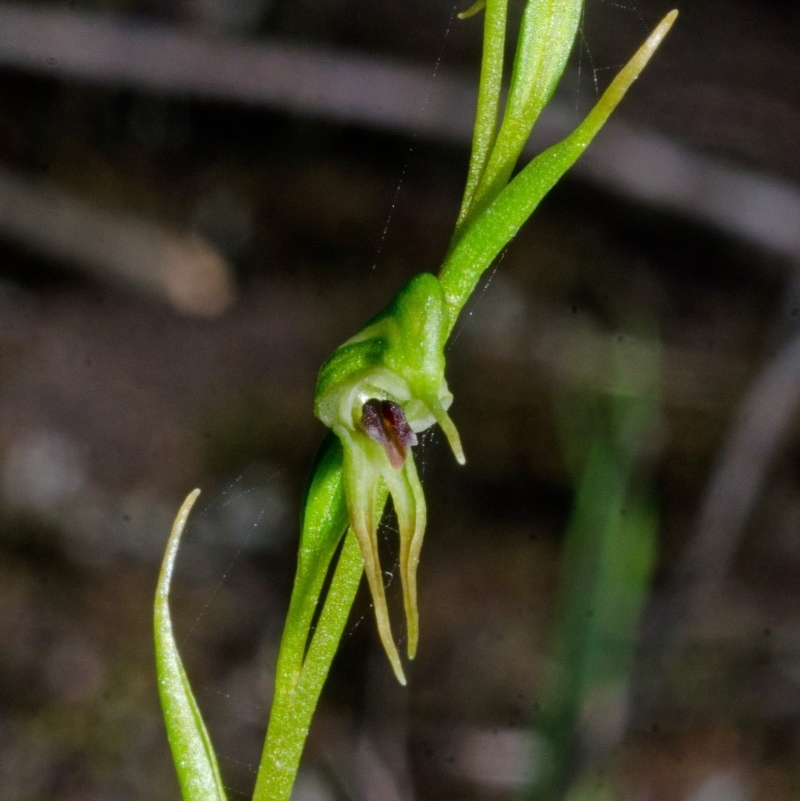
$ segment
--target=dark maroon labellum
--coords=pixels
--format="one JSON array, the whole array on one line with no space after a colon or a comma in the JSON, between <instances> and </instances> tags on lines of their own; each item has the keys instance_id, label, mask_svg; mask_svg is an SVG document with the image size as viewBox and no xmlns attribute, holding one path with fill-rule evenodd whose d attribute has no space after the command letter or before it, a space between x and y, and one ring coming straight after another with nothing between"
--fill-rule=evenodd
<instances>
[{"instance_id":1,"label":"dark maroon labellum","mask_svg":"<svg viewBox=\"0 0 800 801\"><path fill-rule=\"evenodd\" d=\"M401 406L393 401L387 400L370 399L363 404L362 411L362 425L367 434L374 440L382 445L393 468L399 470L405 462L408 446L417 445L417 436L408 424Z\"/></svg>"}]
</instances>

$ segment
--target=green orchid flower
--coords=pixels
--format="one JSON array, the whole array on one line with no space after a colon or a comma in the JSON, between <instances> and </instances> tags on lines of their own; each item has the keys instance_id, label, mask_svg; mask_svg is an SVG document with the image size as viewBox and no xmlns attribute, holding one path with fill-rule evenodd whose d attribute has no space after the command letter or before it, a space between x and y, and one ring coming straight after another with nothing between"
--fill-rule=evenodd
<instances>
[{"instance_id":1,"label":"green orchid flower","mask_svg":"<svg viewBox=\"0 0 800 801\"><path fill-rule=\"evenodd\" d=\"M426 523L425 497L411 450L418 443L417 434L439 423L459 464L465 461L459 434L447 411L453 399L444 375L444 347L449 330L446 301L437 277L425 272L415 277L380 314L334 352L320 370L315 397L315 415L339 437L343 450L344 485L350 525L359 544L372 597L380 637L398 679L405 684L401 662L392 633L378 550L377 527L386 490L392 499L398 523L400 544L400 570L407 627L407 654L410 659L415 656L419 635L416 574Z\"/></svg>"},{"instance_id":2,"label":"green orchid flower","mask_svg":"<svg viewBox=\"0 0 800 801\"><path fill-rule=\"evenodd\" d=\"M416 276L380 314L334 352L319 372L314 413L334 433L323 444L305 497L296 575L280 647L269 724L252 801L289 801L309 727L364 571L372 594L380 637L399 682L406 682L391 628L377 544L377 529L387 498L391 498L397 515L400 544L400 570L407 628L407 655L414 658L419 636L416 577L426 522L426 502L412 453L419 433L438 423L459 463L465 463L460 437L448 412L453 400L445 378L445 345L458 316L487 269L550 190L586 149L657 49L674 22L677 11L666 16L609 85L585 119L570 134L518 169L517 163L540 112L551 97L569 57L583 11L583 0L525 0L507 94L503 92L508 0L480 0L462 16L484 10L484 46L473 142L465 192L453 235L437 277L427 273ZM193 495L178 515L169 543L157 596L155 622L157 662L165 719L185 801L226 798L216 759L180 659L169 616L168 593L174 558Z\"/></svg>"}]
</instances>

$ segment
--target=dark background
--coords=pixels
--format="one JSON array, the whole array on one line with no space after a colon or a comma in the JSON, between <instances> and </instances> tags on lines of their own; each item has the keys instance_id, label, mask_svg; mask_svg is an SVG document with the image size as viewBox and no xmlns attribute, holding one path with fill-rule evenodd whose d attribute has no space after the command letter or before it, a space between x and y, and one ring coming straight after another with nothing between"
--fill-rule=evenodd
<instances>
[{"instance_id":1,"label":"dark background","mask_svg":"<svg viewBox=\"0 0 800 801\"><path fill-rule=\"evenodd\" d=\"M418 270L436 270L446 247L466 173L470 105L479 60L480 22L455 22L449 3L282 0L0 3L0 788L8 801L166 799L179 795L155 696L150 610L161 551L181 498L196 485L204 490L179 563L173 602L183 652L234 798L249 797L269 706L276 646L291 585L302 491L323 428L310 414L316 372L323 359ZM453 338L447 368L468 465L458 469L438 434L425 439L422 462L431 515L420 571L421 643L407 689L397 688L375 638L367 596L360 596L311 736L297 799L508 799L529 765L522 756L545 666L559 547L573 497L555 424L560 392L609 392L609 353L635 351L641 330L655 331L661 348L661 419L647 461L660 508L659 561L639 670L604 760L612 798L790 799L800 793L800 467L796 418L800 375L793 352L800 313L800 68L797 55L800 9L795 2L687 0L675 29L597 141L597 152L556 188L508 250ZM618 4L590 0L578 45L546 131L575 123L668 7L650 0ZM296 55L330 58L322 75L359 55L391 68L379 85L372 61L360 61L364 107L294 70L260 75L250 49L294 45ZM191 59L218 45L237 79L225 82L212 59ZM154 30L163 36L154 54L119 44ZM403 94L407 65L418 67L422 94ZM287 97L269 97L272 80L296 81ZM663 637L682 623L681 643L659 649ZM587 709L585 731L605 730ZM79 43L72 23L89 26ZM154 86L147 67L167 76Z\"/></svg>"}]
</instances>

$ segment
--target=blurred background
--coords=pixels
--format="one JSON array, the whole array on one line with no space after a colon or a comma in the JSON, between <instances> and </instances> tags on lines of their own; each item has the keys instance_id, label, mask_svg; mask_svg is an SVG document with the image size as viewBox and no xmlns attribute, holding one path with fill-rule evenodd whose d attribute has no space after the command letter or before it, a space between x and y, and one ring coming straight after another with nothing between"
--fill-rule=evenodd
<instances>
[{"instance_id":1,"label":"blurred background","mask_svg":"<svg viewBox=\"0 0 800 801\"><path fill-rule=\"evenodd\" d=\"M249 798L269 707L276 648L292 582L303 487L324 429L310 414L315 377L322 360L420 270L436 271L446 248L465 177L481 40L481 20L456 21L451 2L360 0L67 0L0 4L0 783L7 801L169 799L179 797L156 697L151 640L152 597L161 553L175 511L190 488L204 490L180 557L172 604L183 653L234 799ZM493 799L548 797L720 801L800 798L800 467L797 419L800 402L800 7L792 0L688 0L669 38L584 159L545 201L493 270L452 338L447 372L468 464L458 469L441 437L432 433L419 448L431 515L420 571L421 640L407 690L397 686L376 639L368 597L361 594L313 727L296 799ZM534 152L570 129L669 7L652 0L589 1L569 72L532 138ZM390 521L384 530L389 567L397 549Z\"/></svg>"}]
</instances>

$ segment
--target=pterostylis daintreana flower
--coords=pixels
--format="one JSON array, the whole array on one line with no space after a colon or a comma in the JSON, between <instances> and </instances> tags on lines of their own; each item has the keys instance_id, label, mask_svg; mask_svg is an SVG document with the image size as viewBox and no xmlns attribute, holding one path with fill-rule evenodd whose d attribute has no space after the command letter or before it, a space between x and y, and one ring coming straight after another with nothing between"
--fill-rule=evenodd
<instances>
[{"instance_id":1,"label":"pterostylis daintreana flower","mask_svg":"<svg viewBox=\"0 0 800 801\"><path fill-rule=\"evenodd\" d=\"M343 448L344 485L350 524L362 552L367 580L371 591L380 638L400 682L405 679L391 629L378 551L377 522L380 518L381 482L385 486L393 503L398 523L400 543L399 561L407 626L407 653L410 659L415 656L418 639L418 619L416 573L426 524L426 502L411 450L417 443L417 434L439 423L459 464L465 461L459 434L447 411L453 399L444 376L445 363L444 348L449 330L446 302L437 277L423 272L402 289L384 311L368 322L361 331L338 348L324 364L318 377L314 414L338 436Z\"/></svg>"},{"instance_id":2,"label":"pterostylis daintreana flower","mask_svg":"<svg viewBox=\"0 0 800 801\"><path fill-rule=\"evenodd\" d=\"M320 370L315 395L314 414L333 431L322 446L305 498L296 573L279 652L269 725L253 796L254 801L289 801L313 714L346 624L362 575L366 574L373 600L380 638L399 681L406 681L391 627L378 550L377 530L387 499L391 498L398 519L400 566L407 630L407 655L414 657L419 637L416 576L426 521L426 503L412 453L418 434L436 423L441 427L458 462L465 463L460 438L448 412L453 398L446 381L444 347L457 318L487 268L518 231L544 197L589 145L667 34L678 12L669 13L612 81L584 120L568 135L513 174L533 126L552 95L566 65L583 12L583 0L525 0L519 27L519 38L504 103L503 94L507 0L479 0L464 16L484 10L484 46L473 143L462 206L438 276L423 272L410 281L387 307L333 353ZM226 798L216 760L180 659L169 619L168 594L172 565L189 509L187 504L177 519L166 558L156 608L157 663L165 717L185 801Z\"/></svg>"}]
</instances>

